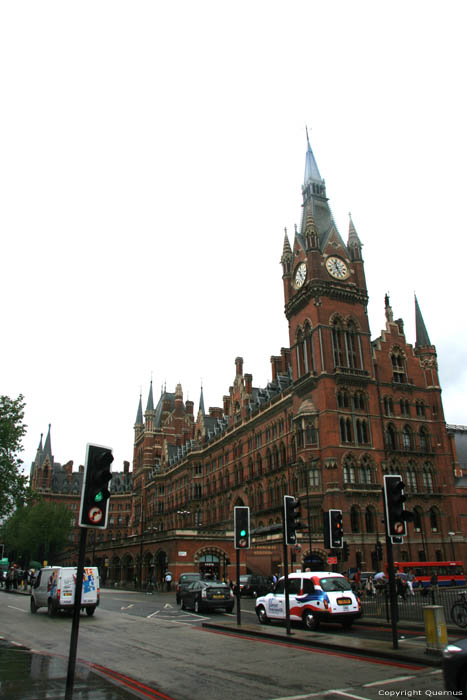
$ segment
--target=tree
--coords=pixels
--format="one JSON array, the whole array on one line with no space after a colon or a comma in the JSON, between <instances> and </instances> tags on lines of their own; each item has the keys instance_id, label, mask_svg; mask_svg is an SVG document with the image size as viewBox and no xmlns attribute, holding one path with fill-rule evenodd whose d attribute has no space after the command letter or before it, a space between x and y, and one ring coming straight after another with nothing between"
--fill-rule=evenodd
<instances>
[{"instance_id":1,"label":"tree","mask_svg":"<svg viewBox=\"0 0 467 700\"><path fill-rule=\"evenodd\" d=\"M53 561L55 555L62 551L69 542L69 536L72 531L71 516L70 511L66 505L40 501L36 504L18 508L2 527L2 536L10 558L22 563L25 567L31 559L41 561Z\"/></svg>"},{"instance_id":2,"label":"tree","mask_svg":"<svg viewBox=\"0 0 467 700\"><path fill-rule=\"evenodd\" d=\"M4 395L0 396L0 520L10 514L17 506L22 505L30 498L30 490L27 483L28 479L21 471L23 460L19 458L18 453L22 451L21 441L26 431L26 427L23 423L24 413L24 397L20 394L16 400Z\"/></svg>"}]
</instances>

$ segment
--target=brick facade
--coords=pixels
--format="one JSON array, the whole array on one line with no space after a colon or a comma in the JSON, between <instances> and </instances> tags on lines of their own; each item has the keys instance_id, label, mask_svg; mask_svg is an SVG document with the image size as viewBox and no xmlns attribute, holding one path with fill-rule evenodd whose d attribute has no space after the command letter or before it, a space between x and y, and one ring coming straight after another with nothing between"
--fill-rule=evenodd
<instances>
[{"instance_id":1,"label":"brick facade","mask_svg":"<svg viewBox=\"0 0 467 700\"><path fill-rule=\"evenodd\" d=\"M327 567L322 530L322 512L332 508L342 509L345 537L350 549L349 561L340 565L372 570L382 566L375 559L376 542L384 542L381 487L384 473L402 474L406 487L407 507L417 513L404 544L395 546L394 560L443 560L455 556L462 560L465 554L462 524L463 495L456 489L455 476L459 477L454 438L446 430L437 368L436 349L430 342L417 301L415 305L417 336L414 346L406 341L402 319L394 320L388 295L384 301L386 324L379 337L371 340L367 311L368 300L361 243L352 221L344 243L332 219L324 184L308 143L303 199L303 220L292 246L286 233L281 257L286 317L289 323L289 346L271 357L271 381L263 388L255 387L252 375L244 372L242 357L236 357L234 381L219 406L206 411L202 391L197 414L191 401L184 401L181 384L171 393L164 389L155 405L151 383L145 413L140 399L135 426L132 481L129 474L124 489L112 496L112 504L125 513L127 527L112 527L87 555L105 565L107 580L128 583L153 577L160 581L167 567L176 578L180 572L201 569L234 579L233 514L234 505L251 506L252 548L241 555L242 569L268 575L281 569L282 556L280 526L284 494L293 494L301 499L304 528L299 535L299 545L290 553L296 567L306 565L312 558ZM32 472L44 485L43 465Z\"/></svg>"}]
</instances>

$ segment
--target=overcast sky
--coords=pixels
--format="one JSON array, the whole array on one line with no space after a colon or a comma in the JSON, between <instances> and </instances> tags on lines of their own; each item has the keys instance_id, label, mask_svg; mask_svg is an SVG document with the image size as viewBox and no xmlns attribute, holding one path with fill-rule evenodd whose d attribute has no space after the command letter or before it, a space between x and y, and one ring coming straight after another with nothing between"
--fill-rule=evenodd
<instances>
[{"instance_id":1,"label":"overcast sky","mask_svg":"<svg viewBox=\"0 0 467 700\"><path fill-rule=\"evenodd\" d=\"M171 392L179 381L197 411L202 382L206 406L220 406L235 376L235 356L241 356L255 386L264 386L271 377L270 357L288 344L280 264L284 233L299 223L308 124L311 143L340 233L347 240L349 210L364 247L372 338L384 328L384 294L389 291L395 318L403 317L408 341L414 344L414 291L418 298L430 338L437 348L447 423L467 424L467 333L465 320L467 143L465 1L296 2L290 1L67 2L1 3L0 8L0 187L2 332L0 394L25 395L27 432L22 456L28 469L42 434L52 423L52 448L56 461L83 464L87 441L114 447L114 470L133 457L133 430L141 387L144 410L152 376L156 400L164 383Z\"/></svg>"}]
</instances>

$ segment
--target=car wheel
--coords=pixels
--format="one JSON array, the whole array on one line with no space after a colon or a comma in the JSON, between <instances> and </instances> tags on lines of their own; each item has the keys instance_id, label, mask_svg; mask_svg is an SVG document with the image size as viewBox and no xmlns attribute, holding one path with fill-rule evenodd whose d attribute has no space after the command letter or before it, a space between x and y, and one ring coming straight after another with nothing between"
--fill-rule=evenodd
<instances>
[{"instance_id":1,"label":"car wheel","mask_svg":"<svg viewBox=\"0 0 467 700\"><path fill-rule=\"evenodd\" d=\"M319 625L319 621L316 615L310 610L306 610L304 613L302 618L304 626L307 630L314 630L318 629Z\"/></svg>"},{"instance_id":2,"label":"car wheel","mask_svg":"<svg viewBox=\"0 0 467 700\"><path fill-rule=\"evenodd\" d=\"M233 611L233 606L229 606L225 608L225 612L230 613L234 612Z\"/></svg>"},{"instance_id":3,"label":"car wheel","mask_svg":"<svg viewBox=\"0 0 467 700\"><path fill-rule=\"evenodd\" d=\"M177 594L176 599L176 604L180 604L180 598Z\"/></svg>"},{"instance_id":4,"label":"car wheel","mask_svg":"<svg viewBox=\"0 0 467 700\"><path fill-rule=\"evenodd\" d=\"M52 600L49 600L48 603L48 614L50 617L54 617L56 613L56 611Z\"/></svg>"},{"instance_id":5,"label":"car wheel","mask_svg":"<svg viewBox=\"0 0 467 700\"><path fill-rule=\"evenodd\" d=\"M258 619L261 625L262 624L269 624L270 622L265 609L264 606L260 605L256 611Z\"/></svg>"},{"instance_id":6,"label":"car wheel","mask_svg":"<svg viewBox=\"0 0 467 700\"><path fill-rule=\"evenodd\" d=\"M195 613L199 613L200 611L200 604L198 599L196 599L194 603L194 611Z\"/></svg>"},{"instance_id":7,"label":"car wheel","mask_svg":"<svg viewBox=\"0 0 467 700\"><path fill-rule=\"evenodd\" d=\"M86 614L89 616L93 616L93 615L95 611L95 607L87 607L86 610Z\"/></svg>"},{"instance_id":8,"label":"car wheel","mask_svg":"<svg viewBox=\"0 0 467 700\"><path fill-rule=\"evenodd\" d=\"M186 609L185 602L184 598L181 602L181 609L184 610Z\"/></svg>"},{"instance_id":9,"label":"car wheel","mask_svg":"<svg viewBox=\"0 0 467 700\"><path fill-rule=\"evenodd\" d=\"M37 611L37 607L34 599L31 595L30 604L30 609L31 613L36 613Z\"/></svg>"}]
</instances>

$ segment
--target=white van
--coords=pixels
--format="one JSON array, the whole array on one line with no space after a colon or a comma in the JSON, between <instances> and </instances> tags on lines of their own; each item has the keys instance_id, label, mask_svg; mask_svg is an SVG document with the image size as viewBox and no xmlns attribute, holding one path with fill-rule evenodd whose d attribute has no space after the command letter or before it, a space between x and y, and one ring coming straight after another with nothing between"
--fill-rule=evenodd
<instances>
[{"instance_id":1,"label":"white van","mask_svg":"<svg viewBox=\"0 0 467 700\"><path fill-rule=\"evenodd\" d=\"M41 607L46 607L50 616L55 615L58 610L65 610L72 611L74 604L77 567L65 567L51 566L40 569L31 591L30 608L33 614ZM84 567L81 602L81 609L85 609L87 614L91 616L99 604L100 590L99 572L97 567Z\"/></svg>"},{"instance_id":2,"label":"white van","mask_svg":"<svg viewBox=\"0 0 467 700\"><path fill-rule=\"evenodd\" d=\"M313 630L318 628L321 622L335 622L340 623L347 628L362 614L360 600L353 592L350 584L344 576L338 573L319 571L312 572L298 572L289 574L289 597L290 617L291 621L302 621L306 629ZM281 577L272 592L264 596L257 598L255 608L260 624L266 624L273 620L285 620L285 579Z\"/></svg>"}]
</instances>

